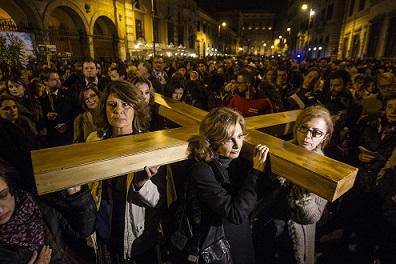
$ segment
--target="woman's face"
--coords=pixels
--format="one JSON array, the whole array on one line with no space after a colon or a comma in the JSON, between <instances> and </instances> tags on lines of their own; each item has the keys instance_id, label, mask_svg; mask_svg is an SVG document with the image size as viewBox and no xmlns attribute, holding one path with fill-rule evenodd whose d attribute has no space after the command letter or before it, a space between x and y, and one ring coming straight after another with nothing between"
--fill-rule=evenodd
<instances>
[{"instance_id":1,"label":"woman's face","mask_svg":"<svg viewBox=\"0 0 396 264\"><path fill-rule=\"evenodd\" d=\"M9 92L11 95L16 97L19 98L24 96L25 90L24 86L20 84L9 81L8 86Z\"/></svg>"},{"instance_id":2,"label":"woman's face","mask_svg":"<svg viewBox=\"0 0 396 264\"><path fill-rule=\"evenodd\" d=\"M396 99L391 99L393 100L388 100L386 104L385 110L385 114L387 119L389 123L396 123Z\"/></svg>"},{"instance_id":3,"label":"woman's face","mask_svg":"<svg viewBox=\"0 0 396 264\"><path fill-rule=\"evenodd\" d=\"M181 101L184 91L183 88L179 88L175 89L172 95L172 98L178 101Z\"/></svg>"},{"instance_id":4,"label":"woman's face","mask_svg":"<svg viewBox=\"0 0 396 264\"><path fill-rule=\"evenodd\" d=\"M266 77L266 81L270 83L274 82L273 81L273 76L274 72L270 70L268 72L267 70Z\"/></svg>"},{"instance_id":5,"label":"woman's face","mask_svg":"<svg viewBox=\"0 0 396 264\"><path fill-rule=\"evenodd\" d=\"M298 145L303 147L307 150L312 151L316 149L323 142L327 136L328 130L327 125L324 119L319 117L308 119L302 122L297 128L296 133L297 141Z\"/></svg>"},{"instance_id":6,"label":"woman's face","mask_svg":"<svg viewBox=\"0 0 396 264\"><path fill-rule=\"evenodd\" d=\"M134 108L129 104L120 99L115 94L111 94L107 97L106 104L106 113L107 119L111 127L118 128L125 128L132 127L132 123L134 118Z\"/></svg>"},{"instance_id":7,"label":"woman's face","mask_svg":"<svg viewBox=\"0 0 396 264\"><path fill-rule=\"evenodd\" d=\"M0 178L0 225L6 224L10 219L14 212L15 208L15 201L14 196L12 196L9 190L9 188L4 180Z\"/></svg>"},{"instance_id":8,"label":"woman's face","mask_svg":"<svg viewBox=\"0 0 396 264\"><path fill-rule=\"evenodd\" d=\"M144 98L144 100L148 105L149 103L151 94L150 96L150 89L148 85L149 84L143 83L139 83L138 82L137 87L140 91L142 94Z\"/></svg>"},{"instance_id":9,"label":"woman's face","mask_svg":"<svg viewBox=\"0 0 396 264\"><path fill-rule=\"evenodd\" d=\"M235 127L235 129L231 137L224 142L220 144L217 151L219 155L229 158L233 159L238 158L243 145L244 136L243 131L240 124L238 123Z\"/></svg>"},{"instance_id":10,"label":"woman's face","mask_svg":"<svg viewBox=\"0 0 396 264\"><path fill-rule=\"evenodd\" d=\"M18 109L15 101L11 100L5 100L1 103L0 108L0 117L3 119L10 121L14 121L17 119L18 119L19 114L18 113Z\"/></svg>"},{"instance_id":11,"label":"woman's face","mask_svg":"<svg viewBox=\"0 0 396 264\"><path fill-rule=\"evenodd\" d=\"M98 107L100 102L99 96L96 94L94 90L89 89L83 92L83 96L86 107L90 110L94 109Z\"/></svg>"},{"instance_id":12,"label":"woman's face","mask_svg":"<svg viewBox=\"0 0 396 264\"><path fill-rule=\"evenodd\" d=\"M304 76L304 78L303 83L304 87L309 88L312 84L313 80L319 76L319 73L316 71L310 71L309 73Z\"/></svg>"}]
</instances>

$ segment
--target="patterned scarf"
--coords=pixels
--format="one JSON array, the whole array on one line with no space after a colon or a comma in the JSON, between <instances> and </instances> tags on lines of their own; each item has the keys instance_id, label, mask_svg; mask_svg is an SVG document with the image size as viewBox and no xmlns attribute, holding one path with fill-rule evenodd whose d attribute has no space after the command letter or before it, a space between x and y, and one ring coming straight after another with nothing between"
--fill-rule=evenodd
<instances>
[{"instance_id":1,"label":"patterned scarf","mask_svg":"<svg viewBox=\"0 0 396 264\"><path fill-rule=\"evenodd\" d=\"M0 226L0 244L13 247L19 247L26 248L32 251L37 250L44 244L44 229L40 210L30 194L23 191L14 191L15 203L15 211L8 222Z\"/></svg>"}]
</instances>

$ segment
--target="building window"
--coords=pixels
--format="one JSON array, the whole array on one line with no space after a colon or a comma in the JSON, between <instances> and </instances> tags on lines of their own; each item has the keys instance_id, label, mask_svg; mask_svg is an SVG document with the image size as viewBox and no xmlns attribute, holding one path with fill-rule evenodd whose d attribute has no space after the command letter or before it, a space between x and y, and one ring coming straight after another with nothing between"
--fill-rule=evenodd
<instances>
[{"instance_id":1,"label":"building window","mask_svg":"<svg viewBox=\"0 0 396 264\"><path fill-rule=\"evenodd\" d=\"M174 25L172 23L168 23L168 44L174 43Z\"/></svg>"},{"instance_id":2,"label":"building window","mask_svg":"<svg viewBox=\"0 0 396 264\"><path fill-rule=\"evenodd\" d=\"M355 0L351 0L350 3L349 12L349 16L352 16L354 11L355 4Z\"/></svg>"},{"instance_id":3,"label":"building window","mask_svg":"<svg viewBox=\"0 0 396 264\"><path fill-rule=\"evenodd\" d=\"M132 3L137 9L140 9L140 1L138 0L133 0Z\"/></svg>"},{"instance_id":4,"label":"building window","mask_svg":"<svg viewBox=\"0 0 396 264\"><path fill-rule=\"evenodd\" d=\"M359 5L359 11L363 10L365 8L366 0L360 0Z\"/></svg>"},{"instance_id":5,"label":"building window","mask_svg":"<svg viewBox=\"0 0 396 264\"><path fill-rule=\"evenodd\" d=\"M144 33L142 20L138 19L135 19L136 35L136 39L143 38L144 38Z\"/></svg>"},{"instance_id":6,"label":"building window","mask_svg":"<svg viewBox=\"0 0 396 264\"><path fill-rule=\"evenodd\" d=\"M376 55L377 48L379 41L380 37L380 33L382 24L381 21L375 21L371 26L369 35L368 39L371 41L368 41L367 56L367 57L372 58L374 58Z\"/></svg>"},{"instance_id":7,"label":"building window","mask_svg":"<svg viewBox=\"0 0 396 264\"><path fill-rule=\"evenodd\" d=\"M326 19L329 20L331 20L333 16L333 14L334 4L330 4L327 9L327 15Z\"/></svg>"},{"instance_id":8,"label":"building window","mask_svg":"<svg viewBox=\"0 0 396 264\"><path fill-rule=\"evenodd\" d=\"M207 27L206 24L203 24L203 33L207 34L206 33L207 31Z\"/></svg>"},{"instance_id":9,"label":"building window","mask_svg":"<svg viewBox=\"0 0 396 264\"><path fill-rule=\"evenodd\" d=\"M390 22L389 27L387 34L388 37L386 38L388 39L386 43L385 52L385 57L395 57L396 55L396 38L394 37L396 34L396 27L395 29L396 23L396 17L393 17Z\"/></svg>"},{"instance_id":10,"label":"building window","mask_svg":"<svg viewBox=\"0 0 396 264\"><path fill-rule=\"evenodd\" d=\"M200 24L201 26L200 21L197 21L197 30L199 33L200 30L200 26L201 28Z\"/></svg>"}]
</instances>

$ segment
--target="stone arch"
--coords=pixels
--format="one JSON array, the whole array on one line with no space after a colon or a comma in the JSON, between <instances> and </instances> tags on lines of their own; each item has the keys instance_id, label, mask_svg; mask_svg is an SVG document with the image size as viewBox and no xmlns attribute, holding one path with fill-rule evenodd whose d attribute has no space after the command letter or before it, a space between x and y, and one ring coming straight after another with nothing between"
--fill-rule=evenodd
<instances>
[{"instance_id":1,"label":"stone arch","mask_svg":"<svg viewBox=\"0 0 396 264\"><path fill-rule=\"evenodd\" d=\"M30 4L23 0L17 2L13 0L0 0L0 10L2 10L3 16L7 14L16 26L16 30L21 31L25 31L30 32L34 30L42 29L42 24L41 17L37 10Z\"/></svg>"},{"instance_id":2,"label":"stone arch","mask_svg":"<svg viewBox=\"0 0 396 264\"><path fill-rule=\"evenodd\" d=\"M117 30L116 26L114 22L110 17L105 15L102 15L97 17L94 21L93 19L91 25L92 23L93 43L94 52L96 60L99 58L104 59L110 59L118 57L118 45L119 39Z\"/></svg>"},{"instance_id":3,"label":"stone arch","mask_svg":"<svg viewBox=\"0 0 396 264\"><path fill-rule=\"evenodd\" d=\"M44 13L44 29L46 30L47 40L50 44L55 44L58 52L67 52L71 53L71 56L75 58L80 58L88 56L89 52L87 34L89 28L85 17L81 10L73 3L69 1L65 2L66 1L55 1L47 6Z\"/></svg>"}]
</instances>

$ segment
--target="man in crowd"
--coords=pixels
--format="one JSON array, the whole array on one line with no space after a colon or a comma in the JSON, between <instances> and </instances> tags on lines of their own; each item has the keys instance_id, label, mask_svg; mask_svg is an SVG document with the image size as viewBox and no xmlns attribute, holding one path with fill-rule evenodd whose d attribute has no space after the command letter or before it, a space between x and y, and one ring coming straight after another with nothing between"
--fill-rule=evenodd
<instances>
[{"instance_id":1,"label":"man in crowd","mask_svg":"<svg viewBox=\"0 0 396 264\"><path fill-rule=\"evenodd\" d=\"M60 79L57 71L50 69L42 73L42 79L47 88L47 92L41 100L41 104L46 121L47 135L48 146L52 147L62 145L71 144L73 135L73 127L74 113L71 94L69 90L62 89Z\"/></svg>"}]
</instances>

